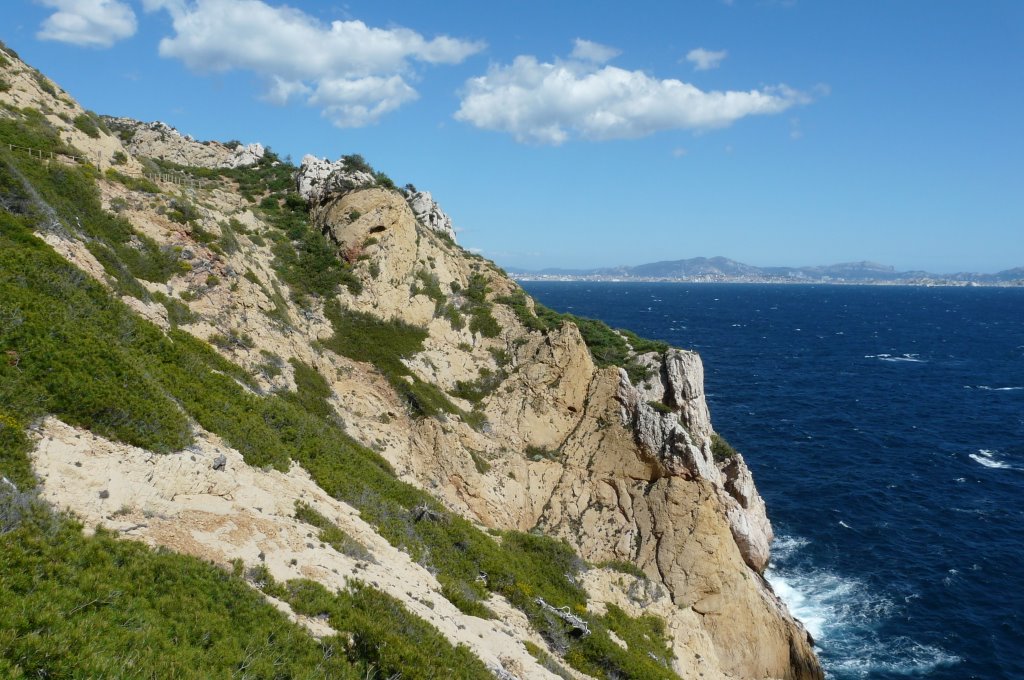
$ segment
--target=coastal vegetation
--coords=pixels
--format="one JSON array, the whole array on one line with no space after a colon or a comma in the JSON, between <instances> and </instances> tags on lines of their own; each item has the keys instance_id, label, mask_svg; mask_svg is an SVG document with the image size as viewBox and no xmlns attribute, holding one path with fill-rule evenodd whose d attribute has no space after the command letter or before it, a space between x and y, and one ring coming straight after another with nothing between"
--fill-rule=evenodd
<instances>
[{"instance_id":1,"label":"coastal vegetation","mask_svg":"<svg viewBox=\"0 0 1024 680\"><path fill-rule=\"evenodd\" d=\"M293 360L296 390L262 396L254 376L178 326L191 318L184 302L153 297L139 281L164 282L183 270L183 261L101 207L95 182L100 176L91 166L44 165L35 159L0 151L0 347L0 472L23 492L34 487L25 429L47 413L101 436L163 454L192 444L195 423L226 440L251 466L284 469L298 462L327 493L352 505L386 539L437 574L445 592L463 611L487 617L486 599L497 593L519 608L567 664L597 677L672 678L661 634L646 616L634 619L611 610L601 617L586 611L587 596L575 578L586 566L565 543L549 537L508 530L492 536L450 511L425 491L398 480L387 461L346 433L329 403L330 388L314 367ZM8 615L38 606L46 620L13 621L4 659L12 673L59 676L78 650L91 649L90 668L100 675L129 661L143 668L169 668L170 639L182 643L181 677L198 677L199 668L252 669L250 677L280 677L257 669L280 654L294 660L293 677L313 677L336 664L338 678L368 667L418 677L485 677L486 668L466 650L452 646L395 600L356 581L340 594L303 582L274 587L265 577L260 582L301 611L327 615L332 623L354 636L351 650L301 637L255 599L246 600L240 580L194 560L149 550L101 531L86 539L77 524L61 518L37 517L32 509L4 529L3 572L37 576L39 583L16 586L3 601L20 603ZM437 387L412 375L401 360L422 350L425 330L350 310L331 297L352 275L311 227L273 165L230 174L245 192L268 191L258 205L273 227L278 274L298 296L323 296L334 334L322 348L377 366L416 416L464 415ZM138 316L111 292L62 258L34 232L68 232L87 239L116 292L164 304L177 320L167 332ZM470 328L488 338L498 334L486 278L479 274L464 291ZM30 136L35 147L67 149L28 113L28 123L0 119L0 140ZM606 362L629 354L620 336L592 323L586 332L592 352ZM344 552L359 550L322 516L297 507L301 519L320 529L320 539ZM254 348L252 338L232 331L213 338L226 348ZM588 624L585 636L548 609L565 607ZM199 222L191 204L178 201L173 208L187 224ZM470 398L483 393L489 385L464 386ZM177 615L165 603L191 599ZM637 643L620 647L610 633ZM130 656L142 644L146 654Z\"/></svg>"}]
</instances>

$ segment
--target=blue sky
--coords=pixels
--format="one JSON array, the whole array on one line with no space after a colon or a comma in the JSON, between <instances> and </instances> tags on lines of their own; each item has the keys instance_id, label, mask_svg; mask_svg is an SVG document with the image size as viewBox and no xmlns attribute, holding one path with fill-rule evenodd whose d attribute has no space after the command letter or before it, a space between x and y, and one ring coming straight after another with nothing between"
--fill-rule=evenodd
<instances>
[{"instance_id":1,"label":"blue sky","mask_svg":"<svg viewBox=\"0 0 1024 680\"><path fill-rule=\"evenodd\" d=\"M1017 1L811 2L807 0L706 0L698 2L464 2L278 2L271 0L5 0L0 11L0 38L95 111L169 123L201 139L259 141L292 158L360 153L397 182L430 190L460 228L459 241L510 268L604 266L719 254L756 265L806 265L870 259L904 269L993 271L1024 265L1024 3Z\"/></svg>"}]
</instances>

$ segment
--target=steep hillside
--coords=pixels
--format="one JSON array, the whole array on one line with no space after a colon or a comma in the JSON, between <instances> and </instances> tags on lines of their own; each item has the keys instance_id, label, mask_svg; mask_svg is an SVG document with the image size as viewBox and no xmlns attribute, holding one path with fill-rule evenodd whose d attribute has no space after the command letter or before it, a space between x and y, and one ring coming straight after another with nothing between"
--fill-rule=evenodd
<instances>
[{"instance_id":1,"label":"steep hillside","mask_svg":"<svg viewBox=\"0 0 1024 680\"><path fill-rule=\"evenodd\" d=\"M540 307L492 263L457 246L450 220L428 192L399 188L355 154L333 163L308 156L295 168L259 145L200 143L165 126L94 116L5 49L0 92L0 516L0 601L16 605L0 609L0 668L15 676L59 675L72 667L95 676L126 665L157 678L165 667L195 678L216 667L248 677L362 677L371 671L408 678L672 678L821 678L811 641L761 576L769 558L771 527L744 459L714 432L703 393L700 356Z\"/></svg>"}]
</instances>

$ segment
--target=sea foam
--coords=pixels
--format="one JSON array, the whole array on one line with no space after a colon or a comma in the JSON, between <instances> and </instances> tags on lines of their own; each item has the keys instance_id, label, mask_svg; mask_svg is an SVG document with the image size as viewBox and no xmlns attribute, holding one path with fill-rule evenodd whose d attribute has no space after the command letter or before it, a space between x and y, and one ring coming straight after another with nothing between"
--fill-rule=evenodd
<instances>
[{"instance_id":1,"label":"sea foam","mask_svg":"<svg viewBox=\"0 0 1024 680\"><path fill-rule=\"evenodd\" d=\"M994 469L1006 469L1019 470L1019 468L1003 461L1000 452L986 449L979 449L977 453L972 453L968 456L978 463L986 467Z\"/></svg>"},{"instance_id":2,"label":"sea foam","mask_svg":"<svg viewBox=\"0 0 1024 680\"><path fill-rule=\"evenodd\" d=\"M878 632L882 624L896 616L902 607L918 597L914 594L904 597L904 605L898 605L890 598L873 590L862 580L809 565L799 552L810 543L802 537L779 536L773 544L773 563L765 575L775 592L786 604L793 615L801 621L815 640L820 657L829 677L840 680L869 678L881 672L901 674L920 674L936 667L957 664L962 659L937 647L921 644L905 636L885 637Z\"/></svg>"}]
</instances>

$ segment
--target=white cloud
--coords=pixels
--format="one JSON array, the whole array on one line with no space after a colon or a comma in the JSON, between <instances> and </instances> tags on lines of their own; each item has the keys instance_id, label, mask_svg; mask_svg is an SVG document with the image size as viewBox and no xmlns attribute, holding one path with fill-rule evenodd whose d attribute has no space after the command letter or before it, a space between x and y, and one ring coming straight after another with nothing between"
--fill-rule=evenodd
<instances>
[{"instance_id":1,"label":"white cloud","mask_svg":"<svg viewBox=\"0 0 1024 680\"><path fill-rule=\"evenodd\" d=\"M718 67L728 54L726 50L717 51L713 51L702 48L696 48L687 53L686 60L694 64L695 70L702 71L714 69Z\"/></svg>"},{"instance_id":2,"label":"white cloud","mask_svg":"<svg viewBox=\"0 0 1024 680\"><path fill-rule=\"evenodd\" d=\"M656 79L642 72L577 60L544 63L531 56L519 56L509 65L494 65L485 75L467 80L455 118L480 128L508 132L518 141L558 145L573 137L599 140L640 137L668 129L708 129L724 127L745 116L780 113L796 104L809 102L809 97L784 85L747 91L703 91L693 85L674 79Z\"/></svg>"},{"instance_id":3,"label":"white cloud","mask_svg":"<svg viewBox=\"0 0 1024 680\"><path fill-rule=\"evenodd\" d=\"M572 58L595 63L605 63L621 53L618 49L587 40L577 38L574 43L574 48L571 54Z\"/></svg>"},{"instance_id":4,"label":"white cloud","mask_svg":"<svg viewBox=\"0 0 1024 680\"><path fill-rule=\"evenodd\" d=\"M429 39L408 28L375 29L360 21L333 21L327 25L299 10L284 6L274 7L260 0L143 0L147 10L166 9L171 15L175 35L160 40L159 51L163 57L176 58L196 72L251 71L267 79L266 101L284 103L295 97L305 97L308 103L322 107L324 114L341 127L366 125L418 96L406 80L413 62L432 64L456 64L485 47L482 43L441 36Z\"/></svg>"},{"instance_id":5,"label":"white cloud","mask_svg":"<svg viewBox=\"0 0 1024 680\"><path fill-rule=\"evenodd\" d=\"M378 120L381 116L398 108L403 104L418 98L418 93L397 75L386 78L372 76L358 79L344 78L320 80L316 90L309 100L311 104L322 106L325 115L340 127L360 127Z\"/></svg>"},{"instance_id":6,"label":"white cloud","mask_svg":"<svg viewBox=\"0 0 1024 680\"><path fill-rule=\"evenodd\" d=\"M41 39L68 43L80 46L105 48L112 46L117 41L134 35L137 29L136 16L131 7L120 0L41 0L42 5L58 10L44 20L36 37Z\"/></svg>"}]
</instances>

